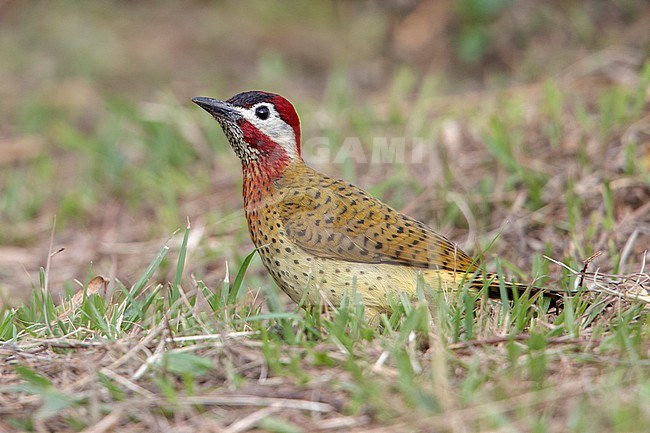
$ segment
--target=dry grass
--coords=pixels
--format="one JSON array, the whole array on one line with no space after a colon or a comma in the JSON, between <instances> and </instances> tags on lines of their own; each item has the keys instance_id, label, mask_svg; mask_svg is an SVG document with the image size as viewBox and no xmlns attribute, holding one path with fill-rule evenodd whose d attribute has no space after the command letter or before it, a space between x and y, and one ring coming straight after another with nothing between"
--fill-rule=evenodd
<instances>
[{"instance_id":1,"label":"dry grass","mask_svg":"<svg viewBox=\"0 0 650 433\"><path fill-rule=\"evenodd\" d=\"M346 3L295 8L294 18L265 7L254 13L236 3L162 7L150 18L150 5L108 3L75 11L64 5L39 5L44 27L26 18L32 13L15 2L0 3L0 33L33 48L17 51L0 42L2 82L0 112L6 120L0 127L0 341L0 431L70 432L151 431L277 432L510 431L647 431L650 427L650 338L647 327L650 280L645 258L650 240L650 69L647 46L648 6L635 2L608 5L586 1L549 9L520 2L493 19L475 24L495 37L476 65L461 64L449 51L471 16L439 15L445 43L426 56L414 51L411 60L382 55L384 47L399 48L406 32L400 25L421 16ZM375 137L419 137L426 143L426 162L409 162L390 164L318 161L318 169L351 180L407 213L449 234L466 249L482 254L487 267L539 285L582 290L555 313L526 298L504 305L467 292L445 303L433 293L429 305L398 302L379 330L367 326L356 304L328 313L297 311L274 288L254 257L249 265L251 247L241 210L239 167L216 125L189 105L189 97L204 93L222 97L254 86L279 91L298 104L305 137L329 137L332 153L341 150L345 137L357 137L368 152ZM191 229L168 236L190 219ZM445 55L440 65L426 62Z\"/></svg>"}]
</instances>

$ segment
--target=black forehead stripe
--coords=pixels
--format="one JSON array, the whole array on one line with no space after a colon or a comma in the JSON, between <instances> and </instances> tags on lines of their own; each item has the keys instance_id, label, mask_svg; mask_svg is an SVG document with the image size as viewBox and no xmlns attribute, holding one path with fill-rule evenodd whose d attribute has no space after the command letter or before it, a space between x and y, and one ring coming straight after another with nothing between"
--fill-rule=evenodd
<instances>
[{"instance_id":1,"label":"black forehead stripe","mask_svg":"<svg viewBox=\"0 0 650 433\"><path fill-rule=\"evenodd\" d=\"M264 102L268 102L272 100L275 95L270 93L258 91L250 91L246 92L240 93L230 98L227 102L233 105L242 107L249 108L256 104Z\"/></svg>"}]
</instances>

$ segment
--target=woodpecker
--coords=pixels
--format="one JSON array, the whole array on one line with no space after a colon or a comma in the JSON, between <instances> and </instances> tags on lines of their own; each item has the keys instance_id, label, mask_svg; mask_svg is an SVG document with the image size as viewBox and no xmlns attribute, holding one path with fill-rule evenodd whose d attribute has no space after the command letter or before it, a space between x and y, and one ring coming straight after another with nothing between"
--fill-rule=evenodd
<instances>
[{"instance_id":1,"label":"woodpecker","mask_svg":"<svg viewBox=\"0 0 650 433\"><path fill-rule=\"evenodd\" d=\"M476 274L479 270L478 263L451 241L419 221L401 213L348 182L325 175L307 166L301 156L301 131L299 118L292 104L281 95L259 91L248 91L236 95L225 101L204 97L196 97L191 100L213 116L219 123L242 165L244 207L250 235L264 266L281 289L295 302L307 307L338 306L345 294L358 294L369 320L373 321L381 314L390 312L390 298L398 298L403 293L415 299L419 278L433 289L454 291L466 285L479 289L487 285L490 296L500 297L501 287L521 293L527 289L536 292L542 289L499 280L495 274ZM554 301L561 298L557 293L548 293Z\"/></svg>"}]
</instances>

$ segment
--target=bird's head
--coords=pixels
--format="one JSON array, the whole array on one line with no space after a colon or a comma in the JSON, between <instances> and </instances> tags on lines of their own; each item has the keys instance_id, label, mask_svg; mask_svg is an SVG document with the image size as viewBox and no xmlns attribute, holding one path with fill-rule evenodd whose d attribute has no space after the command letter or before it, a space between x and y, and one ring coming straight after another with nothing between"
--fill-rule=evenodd
<instances>
[{"instance_id":1,"label":"bird's head","mask_svg":"<svg viewBox=\"0 0 650 433\"><path fill-rule=\"evenodd\" d=\"M248 91L236 95L225 101L204 97L196 97L191 100L212 115L220 124L231 145L244 166L254 162L266 165L270 164L287 163L293 160L301 160L300 140L301 136L299 119L293 105L285 98L276 94L259 91Z\"/></svg>"}]
</instances>

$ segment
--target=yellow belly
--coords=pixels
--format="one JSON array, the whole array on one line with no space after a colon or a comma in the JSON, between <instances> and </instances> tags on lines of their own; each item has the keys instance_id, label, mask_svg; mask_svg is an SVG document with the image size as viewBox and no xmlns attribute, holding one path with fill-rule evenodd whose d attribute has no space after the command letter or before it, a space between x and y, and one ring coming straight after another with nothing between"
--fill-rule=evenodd
<instances>
[{"instance_id":1,"label":"yellow belly","mask_svg":"<svg viewBox=\"0 0 650 433\"><path fill-rule=\"evenodd\" d=\"M440 270L424 270L400 265L356 263L338 260L313 257L294 247L282 244L275 247L268 245L259 248L264 265L279 286L294 302L309 306L329 305L339 306L343 297L356 294L365 306L368 317L373 317L380 313L390 311L390 299L398 299L403 294L412 299L416 298L419 277L430 287L445 290L455 290L463 281L463 274Z\"/></svg>"}]
</instances>

